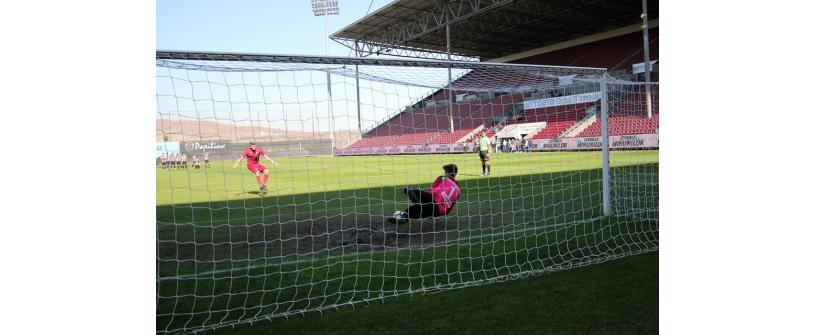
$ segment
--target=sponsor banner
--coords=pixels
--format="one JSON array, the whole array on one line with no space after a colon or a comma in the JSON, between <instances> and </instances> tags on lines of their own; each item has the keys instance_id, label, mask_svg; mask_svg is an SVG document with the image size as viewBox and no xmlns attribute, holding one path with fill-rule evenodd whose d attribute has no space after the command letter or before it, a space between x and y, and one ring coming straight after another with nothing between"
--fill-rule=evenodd
<instances>
[{"instance_id":1,"label":"sponsor banner","mask_svg":"<svg viewBox=\"0 0 815 335\"><path fill-rule=\"evenodd\" d=\"M339 156L354 155L376 155L399 154L424 154L447 153L468 153L475 152L473 144L456 143L456 144L413 145L399 146L389 146L385 147L336 149L334 154ZM577 137L572 138L538 139L530 141L530 150L537 151L582 150L598 150L602 149L601 137ZM640 134L636 135L609 136L611 150L612 149L659 148L658 134Z\"/></svg>"},{"instance_id":2,"label":"sponsor banner","mask_svg":"<svg viewBox=\"0 0 815 335\"><path fill-rule=\"evenodd\" d=\"M602 149L602 144L601 137L578 137L576 138L566 138L544 139L532 140L532 150L545 151L568 150L595 150ZM637 135L609 136L610 149L643 148L659 148L658 134L641 134Z\"/></svg>"},{"instance_id":3,"label":"sponsor banner","mask_svg":"<svg viewBox=\"0 0 815 335\"><path fill-rule=\"evenodd\" d=\"M156 142L156 158L160 157L164 153L170 154L181 153L180 146L180 142Z\"/></svg>"},{"instance_id":4,"label":"sponsor banner","mask_svg":"<svg viewBox=\"0 0 815 335\"><path fill-rule=\"evenodd\" d=\"M191 142L183 142L182 146L183 152L189 155L194 154L201 154L206 151L212 153L220 153L226 151L228 142L220 141L193 141Z\"/></svg>"},{"instance_id":5,"label":"sponsor banner","mask_svg":"<svg viewBox=\"0 0 815 335\"><path fill-rule=\"evenodd\" d=\"M341 156L346 155L373 155L396 154L419 154L442 153L452 153L473 152L473 144L456 143L454 144L442 144L420 145L414 145L392 146L368 148L351 148L343 149L341 148L335 149L335 155Z\"/></svg>"},{"instance_id":6,"label":"sponsor banner","mask_svg":"<svg viewBox=\"0 0 815 335\"><path fill-rule=\"evenodd\" d=\"M436 147L436 152L448 153L451 152L451 148L447 144L443 144Z\"/></svg>"},{"instance_id":7,"label":"sponsor banner","mask_svg":"<svg viewBox=\"0 0 815 335\"><path fill-rule=\"evenodd\" d=\"M499 139L504 138L512 138L521 139L523 135L533 134L538 132L538 131L546 126L546 122L535 122L537 123L532 123L512 124L505 126L501 131L496 134Z\"/></svg>"},{"instance_id":8,"label":"sponsor banner","mask_svg":"<svg viewBox=\"0 0 815 335\"><path fill-rule=\"evenodd\" d=\"M268 155L274 159L274 158L279 157L297 157L310 155L308 150L292 150L290 151L268 151L267 154Z\"/></svg>"},{"instance_id":9,"label":"sponsor banner","mask_svg":"<svg viewBox=\"0 0 815 335\"><path fill-rule=\"evenodd\" d=\"M632 67L633 73L636 74L641 73L645 73L645 63L643 62L641 63L633 64ZM654 60L649 62L650 63L652 72L654 71L654 67L658 60Z\"/></svg>"},{"instance_id":10,"label":"sponsor banner","mask_svg":"<svg viewBox=\"0 0 815 335\"><path fill-rule=\"evenodd\" d=\"M561 139L557 138L556 139L538 140L531 140L531 150L565 150L568 144Z\"/></svg>"},{"instance_id":11,"label":"sponsor banner","mask_svg":"<svg viewBox=\"0 0 815 335\"><path fill-rule=\"evenodd\" d=\"M220 140L209 141L204 140L202 141L168 142L174 144L174 151L170 150L171 153L176 152L185 154L191 159L192 155L196 155L202 159L205 152L211 161L228 159L235 160L248 148L248 141L244 142L231 142ZM284 157L314 155L331 155L331 140L292 140L293 141L258 142L257 146L265 150L268 155L273 158L278 157ZM158 142L157 147L163 145Z\"/></svg>"},{"instance_id":12,"label":"sponsor banner","mask_svg":"<svg viewBox=\"0 0 815 335\"><path fill-rule=\"evenodd\" d=\"M558 86L570 85L573 84L573 79L577 76L575 75L570 75L568 76L558 77L559 81L558 82Z\"/></svg>"},{"instance_id":13,"label":"sponsor banner","mask_svg":"<svg viewBox=\"0 0 815 335\"><path fill-rule=\"evenodd\" d=\"M465 152L469 152L473 151L473 147L467 144L463 143L455 143L457 144L453 144L449 145L452 147L452 152L459 152L457 153Z\"/></svg>"},{"instance_id":14,"label":"sponsor banner","mask_svg":"<svg viewBox=\"0 0 815 335\"><path fill-rule=\"evenodd\" d=\"M567 105L591 102L599 100L601 96L601 92L589 92L591 93L586 93L566 96L524 101L523 106L525 110Z\"/></svg>"}]
</instances>

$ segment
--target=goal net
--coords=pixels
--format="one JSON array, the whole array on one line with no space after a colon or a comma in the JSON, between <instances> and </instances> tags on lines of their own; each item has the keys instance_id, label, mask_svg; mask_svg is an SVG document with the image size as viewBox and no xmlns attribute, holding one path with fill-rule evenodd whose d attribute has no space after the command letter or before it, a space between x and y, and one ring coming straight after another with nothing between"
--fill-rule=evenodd
<instances>
[{"instance_id":1,"label":"goal net","mask_svg":"<svg viewBox=\"0 0 815 335\"><path fill-rule=\"evenodd\" d=\"M157 52L156 71L156 267L156 310L158 334L183 334L249 323L382 300L401 295L462 288L587 265L658 249L658 84L646 85L631 78L610 78L603 69L478 63L266 55ZM405 187L427 189L446 164L456 164L461 195L448 215L391 223L388 218L410 206ZM269 175L240 159L251 141L275 161L259 160ZM485 144L490 164L482 163L481 144Z\"/></svg>"}]
</instances>

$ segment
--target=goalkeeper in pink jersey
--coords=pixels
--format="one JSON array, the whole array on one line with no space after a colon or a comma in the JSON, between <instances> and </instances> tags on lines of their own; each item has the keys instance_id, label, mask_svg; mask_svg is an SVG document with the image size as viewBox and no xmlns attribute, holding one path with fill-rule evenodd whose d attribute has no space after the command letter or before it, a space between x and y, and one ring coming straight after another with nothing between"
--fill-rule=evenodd
<instances>
[{"instance_id":1,"label":"goalkeeper in pink jersey","mask_svg":"<svg viewBox=\"0 0 815 335\"><path fill-rule=\"evenodd\" d=\"M260 194L265 194L267 191L266 183L267 183L270 171L264 166L260 164L260 158L262 157L267 159L275 165L279 165L275 161L268 156L263 149L256 147L256 142L252 140L249 144L249 148L243 152L232 168L237 168L238 164L245 158L247 159L247 167L255 176L260 189ZM264 175L261 177L261 173Z\"/></svg>"},{"instance_id":2,"label":"goalkeeper in pink jersey","mask_svg":"<svg viewBox=\"0 0 815 335\"><path fill-rule=\"evenodd\" d=\"M436 179L427 191L418 189L408 188L402 189L412 204L404 211L398 211L391 217L387 220L392 223L404 223L411 219L419 219L428 217L443 216L449 214L455 205L460 195L460 189L455 179L458 168L454 163L443 166L444 175L437 177Z\"/></svg>"}]
</instances>

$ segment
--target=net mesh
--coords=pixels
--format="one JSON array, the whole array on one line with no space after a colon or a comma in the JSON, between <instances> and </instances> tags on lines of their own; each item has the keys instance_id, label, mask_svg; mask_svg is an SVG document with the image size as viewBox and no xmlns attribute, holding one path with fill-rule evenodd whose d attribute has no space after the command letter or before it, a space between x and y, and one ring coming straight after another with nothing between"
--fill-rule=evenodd
<instances>
[{"instance_id":1,"label":"net mesh","mask_svg":"<svg viewBox=\"0 0 815 335\"><path fill-rule=\"evenodd\" d=\"M380 300L399 295L461 288L595 263L658 249L658 84L651 84L652 107L650 117L644 101L645 84L613 80L607 85L610 140L610 216L603 213L602 166L599 125L602 101L599 92L604 71L598 69L433 62L392 62L373 60L304 57L218 57L201 54L183 59L166 57L156 60L157 226L157 333L189 333ZM427 188L449 163L457 164L461 195L450 214L393 224L387 218L410 205L403 188ZM233 167L252 140L275 161L260 161L269 171L265 190L260 188L264 177L248 170L244 161ZM490 168L483 164L476 143L483 132L489 140Z\"/></svg>"}]
</instances>

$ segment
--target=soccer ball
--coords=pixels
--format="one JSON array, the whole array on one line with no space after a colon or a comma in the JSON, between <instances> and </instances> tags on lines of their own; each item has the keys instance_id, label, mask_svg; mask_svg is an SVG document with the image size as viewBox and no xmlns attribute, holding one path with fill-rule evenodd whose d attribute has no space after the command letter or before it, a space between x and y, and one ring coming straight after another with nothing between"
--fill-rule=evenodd
<instances>
[{"instance_id":1,"label":"soccer ball","mask_svg":"<svg viewBox=\"0 0 815 335\"><path fill-rule=\"evenodd\" d=\"M396 211L395 213L394 211L393 217L398 218L407 216L407 214L405 212L401 211Z\"/></svg>"}]
</instances>

